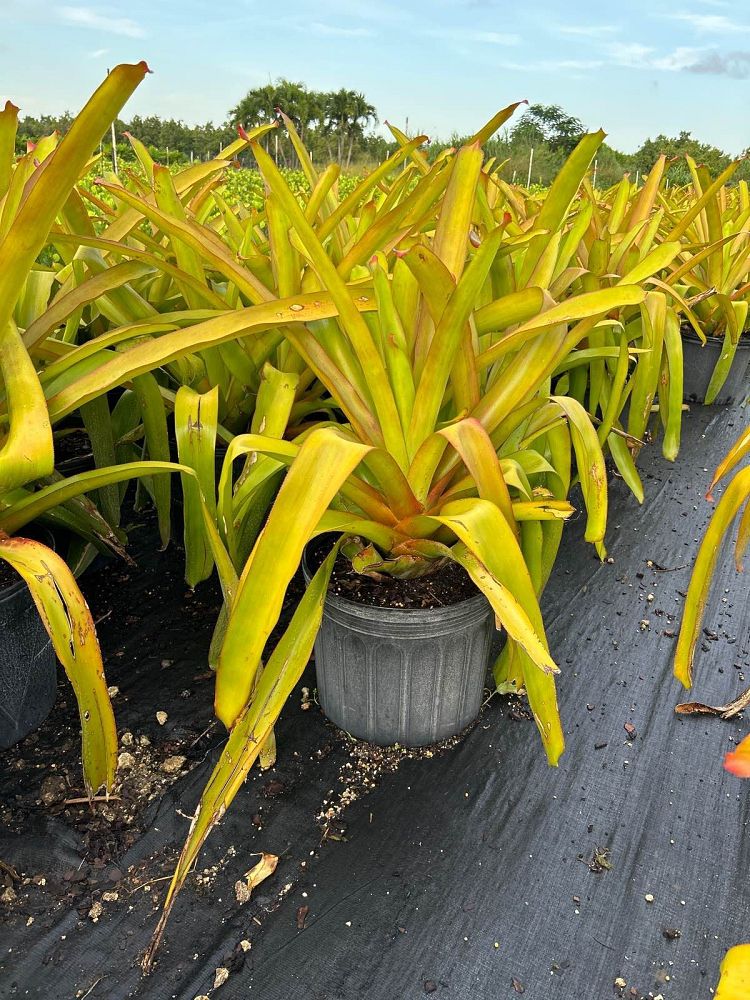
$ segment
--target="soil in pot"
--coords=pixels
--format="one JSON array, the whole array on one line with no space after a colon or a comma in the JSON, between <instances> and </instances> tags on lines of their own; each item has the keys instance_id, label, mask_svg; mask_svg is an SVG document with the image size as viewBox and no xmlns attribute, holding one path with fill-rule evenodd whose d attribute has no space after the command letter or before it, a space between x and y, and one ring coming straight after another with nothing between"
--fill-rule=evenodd
<instances>
[{"instance_id":1,"label":"soil in pot","mask_svg":"<svg viewBox=\"0 0 750 1000\"><path fill-rule=\"evenodd\" d=\"M363 574L354 573L348 560L340 555L335 564L329 587L330 592L358 603L377 607L407 609L430 609L453 605L476 596L477 591L465 570L459 564L450 562L436 573L410 580L387 578L381 582Z\"/></svg>"},{"instance_id":2,"label":"soil in pot","mask_svg":"<svg viewBox=\"0 0 750 1000\"><path fill-rule=\"evenodd\" d=\"M378 582L354 573L344 558L338 560L324 607L323 619L315 647L318 699L327 718L351 735L378 745L425 746L457 735L475 719L481 704L495 628L492 609L461 568L452 564L420 580ZM307 580L330 546L321 540L310 547L303 564Z\"/></svg>"}]
</instances>

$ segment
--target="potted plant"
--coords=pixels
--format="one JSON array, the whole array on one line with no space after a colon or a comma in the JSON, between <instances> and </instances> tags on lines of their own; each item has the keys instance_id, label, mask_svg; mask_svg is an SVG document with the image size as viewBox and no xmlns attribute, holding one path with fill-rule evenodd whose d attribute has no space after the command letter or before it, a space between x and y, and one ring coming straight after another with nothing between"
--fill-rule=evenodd
<instances>
[{"instance_id":1,"label":"potted plant","mask_svg":"<svg viewBox=\"0 0 750 1000\"><path fill-rule=\"evenodd\" d=\"M508 234L505 216L497 222L481 210L482 143L513 110L508 108L457 153L430 166L421 160L406 206L388 229L385 215L339 244L341 213L312 221L261 147L252 148L284 224L271 238L274 259L302 261L308 284L298 295L248 308L233 320L247 338L273 322L325 387L341 419L316 423L290 442L260 433L236 436L227 453L258 455L240 487L260 486L274 468L287 467L283 484L247 561L239 574L227 547L226 517L212 523L212 549L230 612L216 670L216 712L230 730L229 740L207 786L178 865L144 968L149 969L173 901L204 840L239 788L310 656L317 637L323 692L332 666L325 662L338 631L379 613L365 608L358 588L396 581L390 594L439 587L448 608L386 608L386 627L373 626L390 657L413 616L422 630L397 655L399 666L435 694L447 690L435 676L449 656L469 654L454 667L462 689L451 707L400 681L384 712L372 690L347 704L334 677L326 706L361 718L368 696L374 732L407 734L414 706L426 710L417 739L454 731L468 721L469 690L475 707L488 664L489 629L495 620L508 637L495 675L506 685L526 691L550 762L555 764L564 747L553 678L557 671L547 646L538 600L554 561L575 468L588 512L586 537L603 552L607 489L603 454L591 419L578 400L550 394L550 376L607 314L646 301L643 289L627 282L555 302L537 287L496 295L493 268L504 254L517 253L532 270L555 236L549 211L532 236ZM589 136L562 172L552 203L559 228L602 135ZM261 655L281 610L284 595L304 553L308 586L288 627L261 669ZM358 639L333 664L333 672L354 667L354 683L380 684L365 641ZM192 328L200 343L228 335L228 320ZM432 624L426 664L410 658L425 638L423 618L437 623L446 616L450 630ZM463 641L450 634L463 616L467 623ZM128 362L126 358L111 363L110 378ZM101 386L102 370L88 384Z\"/></svg>"},{"instance_id":2,"label":"potted plant","mask_svg":"<svg viewBox=\"0 0 750 1000\"><path fill-rule=\"evenodd\" d=\"M746 374L750 357L750 340L746 337L750 288L750 229L748 225L749 190L745 180L730 188L726 183L740 164L732 163L713 181L705 166L698 166L688 155L687 160L692 176L692 185L674 193L668 205L669 217L677 223L669 239L680 237L686 245L672 265L666 281L675 293L685 320L682 327L684 363L684 399L688 402L724 405L746 396Z\"/></svg>"},{"instance_id":3,"label":"potted plant","mask_svg":"<svg viewBox=\"0 0 750 1000\"><path fill-rule=\"evenodd\" d=\"M35 484L53 478L54 454L52 430L44 394L19 327L29 304L36 296L40 279L36 264L57 216L67 208L74 188L102 134L148 70L144 62L134 66L117 66L95 93L61 142L53 135L14 163L17 110L9 101L0 115L0 202L5 230L0 243L0 374L2 378L2 414L0 450L0 563L16 571L10 580L4 573L0 587L0 608L4 639L0 670L0 691L16 701L1 738L6 745L40 722L53 701L56 663L48 648L50 641L74 688L79 705L82 727L84 778L90 796L101 787L112 788L117 750L116 732L93 621L71 571L52 548L33 538L11 536L65 496L54 481L35 494ZM18 576L25 581L49 640L41 628L30 623L30 605ZM35 705L27 705L31 691L39 699ZM98 524L94 515L78 523ZM67 498L82 492L74 485Z\"/></svg>"}]
</instances>

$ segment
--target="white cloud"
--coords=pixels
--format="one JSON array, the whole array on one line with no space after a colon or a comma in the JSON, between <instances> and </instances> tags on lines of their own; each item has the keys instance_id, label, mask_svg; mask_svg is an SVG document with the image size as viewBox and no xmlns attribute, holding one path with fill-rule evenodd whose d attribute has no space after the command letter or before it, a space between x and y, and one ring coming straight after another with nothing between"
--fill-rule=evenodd
<instances>
[{"instance_id":1,"label":"white cloud","mask_svg":"<svg viewBox=\"0 0 750 1000\"><path fill-rule=\"evenodd\" d=\"M88 53L89 57L93 59L99 59L108 54L110 50L106 48L101 48L92 51Z\"/></svg>"},{"instance_id":2,"label":"white cloud","mask_svg":"<svg viewBox=\"0 0 750 1000\"><path fill-rule=\"evenodd\" d=\"M424 33L431 37L444 39L466 44L484 44L504 46L514 46L519 44L521 40L517 34L470 29L457 28L441 28L427 29Z\"/></svg>"},{"instance_id":3,"label":"white cloud","mask_svg":"<svg viewBox=\"0 0 750 1000\"><path fill-rule=\"evenodd\" d=\"M750 25L742 24L731 20L728 16L721 14L703 14L691 12L680 12L672 14L667 14L666 17L689 24L699 32L716 33L727 33L746 32L750 31Z\"/></svg>"},{"instance_id":4,"label":"white cloud","mask_svg":"<svg viewBox=\"0 0 750 1000\"><path fill-rule=\"evenodd\" d=\"M554 28L557 33L572 36L588 38L599 38L618 33L621 29L618 25L603 24L601 25L558 25Z\"/></svg>"},{"instance_id":5,"label":"white cloud","mask_svg":"<svg viewBox=\"0 0 750 1000\"><path fill-rule=\"evenodd\" d=\"M613 43L607 46L607 52L613 62L620 66L635 68L643 68L648 66L654 49L640 43Z\"/></svg>"},{"instance_id":6,"label":"white cloud","mask_svg":"<svg viewBox=\"0 0 750 1000\"><path fill-rule=\"evenodd\" d=\"M144 37L145 33L137 23L128 18L108 15L88 7L64 6L59 9L59 17L66 23L77 26L101 31L106 33L136 38Z\"/></svg>"},{"instance_id":7,"label":"white cloud","mask_svg":"<svg viewBox=\"0 0 750 1000\"><path fill-rule=\"evenodd\" d=\"M650 64L652 68L672 72L689 69L699 61L705 54L705 49L690 47L678 47L672 52L666 55L653 59Z\"/></svg>"},{"instance_id":8,"label":"white cloud","mask_svg":"<svg viewBox=\"0 0 750 1000\"><path fill-rule=\"evenodd\" d=\"M319 22L313 22L308 28L303 29L301 25L299 30L312 30L315 34L333 37L368 37L374 33L370 30L362 27L356 28L354 27L350 28L339 26L331 25Z\"/></svg>"},{"instance_id":9,"label":"white cloud","mask_svg":"<svg viewBox=\"0 0 750 1000\"><path fill-rule=\"evenodd\" d=\"M657 54L653 47L635 43L612 43L606 47L610 64L638 70L670 72L686 72L704 75L726 76L738 79L744 79L750 77L750 51L717 52L714 48L682 46L663 54Z\"/></svg>"},{"instance_id":10,"label":"white cloud","mask_svg":"<svg viewBox=\"0 0 750 1000\"><path fill-rule=\"evenodd\" d=\"M555 73L564 72L583 73L600 68L605 64L601 61L593 60L579 60L571 59L557 60L551 59L525 62L521 63L504 61L499 64L500 68L516 72L546 72Z\"/></svg>"}]
</instances>

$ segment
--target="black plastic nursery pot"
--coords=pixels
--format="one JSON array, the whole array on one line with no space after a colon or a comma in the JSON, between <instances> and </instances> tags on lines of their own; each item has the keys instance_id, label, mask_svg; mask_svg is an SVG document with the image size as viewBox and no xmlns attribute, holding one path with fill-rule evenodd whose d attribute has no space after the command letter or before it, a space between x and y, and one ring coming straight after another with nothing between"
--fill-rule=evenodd
<instances>
[{"instance_id":1,"label":"black plastic nursery pot","mask_svg":"<svg viewBox=\"0 0 750 1000\"><path fill-rule=\"evenodd\" d=\"M495 630L494 613L482 593L449 606L424 609L378 607L362 604L329 591L325 602L322 622L315 644L315 662L319 703L326 716L341 729L357 738L379 745L426 746L459 734L477 717L481 704ZM316 564L314 543L306 552L302 564L307 583Z\"/></svg>"},{"instance_id":2,"label":"black plastic nursery pot","mask_svg":"<svg viewBox=\"0 0 750 1000\"><path fill-rule=\"evenodd\" d=\"M683 400L689 403L704 403L709 385L716 365L721 357L724 345L724 338L708 336L705 346L692 329L683 327L682 332L684 383L683 381ZM743 337L739 341L734 359L726 379L713 403L717 405L728 405L736 401L742 401L748 391L747 372L750 361L750 338Z\"/></svg>"},{"instance_id":3,"label":"black plastic nursery pot","mask_svg":"<svg viewBox=\"0 0 750 1000\"><path fill-rule=\"evenodd\" d=\"M57 690L57 662L53 647L25 582L16 573L13 583L0 584L0 749L8 748L36 729L48 716L55 702Z\"/></svg>"}]
</instances>

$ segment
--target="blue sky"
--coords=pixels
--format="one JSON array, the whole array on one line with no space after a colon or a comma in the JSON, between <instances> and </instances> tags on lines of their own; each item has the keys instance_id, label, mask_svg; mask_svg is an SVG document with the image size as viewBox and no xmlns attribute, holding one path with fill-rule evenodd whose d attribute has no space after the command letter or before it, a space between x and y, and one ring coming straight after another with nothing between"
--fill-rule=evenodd
<instances>
[{"instance_id":1,"label":"blue sky","mask_svg":"<svg viewBox=\"0 0 750 1000\"><path fill-rule=\"evenodd\" d=\"M474 129L499 108L519 99L560 104L591 128L604 127L613 146L632 151L646 137L685 129L736 154L750 145L750 0L629 0L575 0L512 4L497 0L279 0L275 4L258 0L112 0L103 4L33 0L2 0L3 31L0 35L0 99L10 98L28 114L78 109L112 64L146 59L153 71L126 107L125 115L154 113L192 123L224 120L227 112L249 88L283 75L317 89L347 87L363 91L382 117L439 138Z\"/></svg>"}]
</instances>

